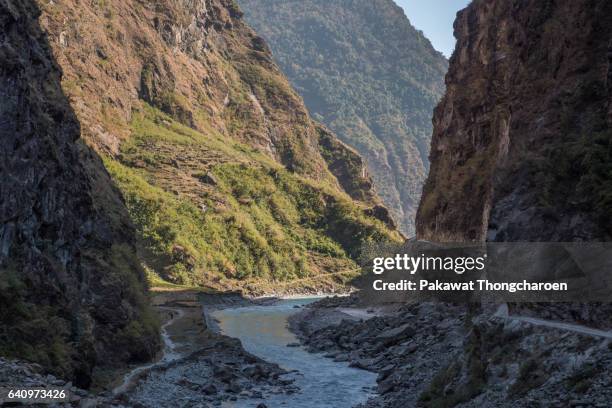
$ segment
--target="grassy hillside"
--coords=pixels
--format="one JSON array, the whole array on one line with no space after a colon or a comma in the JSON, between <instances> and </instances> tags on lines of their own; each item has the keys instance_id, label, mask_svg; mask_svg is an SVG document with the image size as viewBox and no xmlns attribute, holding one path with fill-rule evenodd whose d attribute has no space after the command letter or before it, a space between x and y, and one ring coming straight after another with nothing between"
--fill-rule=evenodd
<instances>
[{"instance_id":1,"label":"grassy hillside","mask_svg":"<svg viewBox=\"0 0 612 408\"><path fill-rule=\"evenodd\" d=\"M272 288L269 283L316 277L331 272L352 272L356 267L350 259L364 242L398 239L382 222L365 215L366 206L357 204L347 195L338 191L333 184L314 180L289 171L285 167L258 151L239 142L229 142L214 131L206 135L176 122L169 116L146 104L132 119L132 136L123 143L116 159L107 156L105 164L123 192L128 209L141 235L146 252L154 256L150 266L165 280L176 284L209 286L221 289L245 288L257 292ZM349 278L350 274L341 273L338 277Z\"/></svg>"},{"instance_id":2,"label":"grassy hillside","mask_svg":"<svg viewBox=\"0 0 612 408\"><path fill-rule=\"evenodd\" d=\"M301 99L272 60L267 44L242 21L242 13L233 0L214 0L205 3L188 0L150 2L109 0L102 2L41 3L43 14L41 19L63 71L62 85L80 121L83 140L103 157L106 168L121 191L139 237L139 257L151 276L176 284L243 290L254 293L310 288L325 289L348 278L356 268L353 259L361 244L372 240L402 240L374 192L362 158L321 125L311 119ZM65 21L81 22L66 25Z\"/></svg>"}]
</instances>

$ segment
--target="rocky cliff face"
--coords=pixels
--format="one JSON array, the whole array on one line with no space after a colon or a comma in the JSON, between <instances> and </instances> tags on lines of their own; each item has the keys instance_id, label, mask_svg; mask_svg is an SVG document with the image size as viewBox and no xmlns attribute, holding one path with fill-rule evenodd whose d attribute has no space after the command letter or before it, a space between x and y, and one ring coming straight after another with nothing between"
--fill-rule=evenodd
<instances>
[{"instance_id":1,"label":"rocky cliff face","mask_svg":"<svg viewBox=\"0 0 612 408\"><path fill-rule=\"evenodd\" d=\"M64 86L82 123L87 139L100 150L116 154L122 141L128 137L134 110L138 111L144 102L166 113L178 122L203 133L213 130L265 153L295 171L319 179L330 179L326 164L319 151L319 134L324 131L311 122L301 101L289 86L272 61L267 44L242 22L242 13L231 0L185 0L178 2L155 1L147 2L67 2L62 4L41 2L41 24L50 36L55 54L65 73ZM367 179L359 170L351 176Z\"/></svg>"},{"instance_id":2,"label":"rocky cliff face","mask_svg":"<svg viewBox=\"0 0 612 408\"><path fill-rule=\"evenodd\" d=\"M343 141L357 149L366 159L379 194L392 213L404 233L413 235L415 215L423 183L427 173L432 111L444 91L443 78L448 63L441 54L435 51L427 39L411 25L403 10L391 0L240 0L246 19L270 44L275 58L292 83L303 97L310 112L334 131Z\"/></svg>"},{"instance_id":3,"label":"rocky cliff face","mask_svg":"<svg viewBox=\"0 0 612 408\"><path fill-rule=\"evenodd\" d=\"M80 134L79 122L60 86L61 72L53 57L45 34L38 24L39 10L34 2L2 0L0 4L0 145L0 298L0 354L34 361L82 386L88 386L96 374L107 368L152 357L158 348L157 322L151 317L143 291L145 286L142 271L134 257L135 251L131 224L118 194L97 155L77 141Z\"/></svg>"},{"instance_id":4,"label":"rocky cliff face","mask_svg":"<svg viewBox=\"0 0 612 408\"><path fill-rule=\"evenodd\" d=\"M49 37L53 52L64 73L62 85L80 122L84 141L102 156L105 165L122 192L138 232L140 258L153 277L181 284L211 286L221 289L244 289L259 293L278 289L270 282L299 279L309 285L334 285L356 267L349 257L356 254L361 243L368 240L400 238L374 192L362 159L321 125L311 120L303 103L272 60L267 44L243 22L241 11L232 0L130 1L38 2L42 12L39 22ZM322 273L335 279L315 279Z\"/></svg>"},{"instance_id":5,"label":"rocky cliff face","mask_svg":"<svg viewBox=\"0 0 612 408\"><path fill-rule=\"evenodd\" d=\"M430 174L425 187L417 218L417 231L420 238L439 241L510 240L548 240L561 241L606 239L611 233L611 176L612 110L612 4L607 1L501 1L477 0L458 15L454 30L458 41L446 80L448 92L435 111Z\"/></svg>"},{"instance_id":6,"label":"rocky cliff face","mask_svg":"<svg viewBox=\"0 0 612 408\"><path fill-rule=\"evenodd\" d=\"M612 5L609 1L521 0L474 0L458 17L454 27L458 41L447 78L447 93L435 112L430 174L419 209L416 226L419 238L438 241L604 240L610 236L611 149ZM426 302L403 305L395 311L360 320L338 314L352 303L350 298L319 302L292 317L293 327L311 349L378 373L378 398L365 406L404 407L456 407L604 406L612 398L607 373L612 363L610 343L575 324L609 328L606 304L517 303L498 308L488 304L453 305ZM522 317L539 315L539 325ZM558 321L571 322L575 326L570 330Z\"/></svg>"}]
</instances>

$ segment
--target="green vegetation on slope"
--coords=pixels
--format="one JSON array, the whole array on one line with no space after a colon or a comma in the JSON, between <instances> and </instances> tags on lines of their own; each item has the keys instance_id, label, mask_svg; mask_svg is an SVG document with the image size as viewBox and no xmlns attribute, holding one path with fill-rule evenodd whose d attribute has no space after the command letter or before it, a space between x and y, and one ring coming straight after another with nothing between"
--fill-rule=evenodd
<instances>
[{"instance_id":1,"label":"green vegetation on slope","mask_svg":"<svg viewBox=\"0 0 612 408\"><path fill-rule=\"evenodd\" d=\"M267 156L243 144L229 142L213 130L206 135L178 123L162 112L147 105L134 116L131 138L123 144L117 160L107 157L105 164L123 192L128 209L148 251L164 263L153 266L161 277L173 283L231 288L249 283L256 286L263 282L278 282L311 277L331 272L355 269L355 264L350 259L364 242L400 239L381 222L366 216L363 208L332 186L290 172Z\"/></svg>"},{"instance_id":2,"label":"green vegetation on slope","mask_svg":"<svg viewBox=\"0 0 612 408\"><path fill-rule=\"evenodd\" d=\"M526 165L537 189L538 206L552 210L563 207L564 201L560 206L558 197L562 197L576 209L592 216L594 221L610 232L612 223L612 186L610 182L612 178L612 131L608 130L579 136L573 135L564 135L554 144L546 145L544 151L550 159L546 161L526 154Z\"/></svg>"},{"instance_id":3,"label":"green vegetation on slope","mask_svg":"<svg viewBox=\"0 0 612 408\"><path fill-rule=\"evenodd\" d=\"M435 51L427 39L411 25L401 9L390 0L358 1L336 0L240 0L247 21L269 42L276 60L303 98L312 115L330 127L343 141L357 149L366 159L378 192L397 220L405 233L412 234L414 230L414 218L424 180L428 167L428 154L432 129L431 120L433 109L445 89L443 81L447 66L445 58Z\"/></svg>"},{"instance_id":4,"label":"green vegetation on slope","mask_svg":"<svg viewBox=\"0 0 612 408\"><path fill-rule=\"evenodd\" d=\"M401 239L390 223L374 192L360 156L311 119L303 103L274 62L265 42L245 24L234 2L212 0L205 3L158 1L153 8L138 1L108 2L107 9L120 18L110 19L111 26L84 2L47 8L50 21L76 20L82 14L90 16L92 32L76 26L69 36L84 40L61 49L65 86L80 120L84 140L104 157L105 166L121 191L130 216L139 233L138 254L155 282L155 274L173 284L266 293L297 282L296 291L314 283L329 284L319 276L338 276L344 282L356 267L351 259L359 250L360 244L369 240ZM94 55L85 51L92 48L101 50ZM100 65L100 58L114 63ZM60 25L50 23L51 31Z\"/></svg>"}]
</instances>

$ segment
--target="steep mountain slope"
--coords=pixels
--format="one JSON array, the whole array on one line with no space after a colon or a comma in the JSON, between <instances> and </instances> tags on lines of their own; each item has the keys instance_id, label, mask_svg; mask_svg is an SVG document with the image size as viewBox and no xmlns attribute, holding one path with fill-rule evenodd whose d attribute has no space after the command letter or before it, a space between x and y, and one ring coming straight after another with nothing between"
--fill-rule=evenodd
<instances>
[{"instance_id":1,"label":"steep mountain slope","mask_svg":"<svg viewBox=\"0 0 612 408\"><path fill-rule=\"evenodd\" d=\"M34 361L81 386L88 386L94 376L103 374L103 370L129 362L151 359L159 346L158 328L144 295L144 274L136 259L132 228L127 213L100 160L94 153L77 141L80 132L78 121L60 87L61 74L38 23L38 8L32 1L0 0L0 153L0 336L0 355Z\"/></svg>"},{"instance_id":2,"label":"steep mountain slope","mask_svg":"<svg viewBox=\"0 0 612 408\"><path fill-rule=\"evenodd\" d=\"M435 241L596 241L609 239L611 231L612 163L612 3L604 0L475 0L459 14L454 26L458 46L450 61L446 95L435 111L430 173L417 215L417 238ZM462 305L427 302L407 304L393 314L358 322L346 319L337 326L320 329L321 308L348 307L350 300L324 302L294 325L310 336L308 344L312 349L334 356L349 356L352 364L377 371L379 398L372 406L397 407L464 407L605 406L611 400L609 374L612 361L612 347L600 337L610 328L608 304L536 303L517 302L492 307L491 301ZM544 272L548 265L537 256L530 259ZM578 324L606 329L597 333ZM524 314L542 319L518 317ZM518 281L524 271L516 271Z\"/></svg>"},{"instance_id":3,"label":"steep mountain slope","mask_svg":"<svg viewBox=\"0 0 612 408\"><path fill-rule=\"evenodd\" d=\"M455 25L457 48L450 62L446 95L435 111L430 174L425 187L417 218L417 233L420 238L431 240L491 240L504 241L521 240L556 241L597 240L609 238L612 231L612 159L612 3L605 1L496 1L476 0L460 14Z\"/></svg>"},{"instance_id":4,"label":"steep mountain slope","mask_svg":"<svg viewBox=\"0 0 612 408\"><path fill-rule=\"evenodd\" d=\"M278 289L268 284L299 279L301 286L325 287L339 277L347 278L356 268L350 257L358 253L360 244L370 240L400 240L387 213L371 189L371 182L360 157L323 127L311 120L302 102L275 65L264 41L242 22L242 13L231 0L123 1L41 2L41 23L50 37L56 57L64 72L63 86L80 121L84 139L103 156L105 165L124 194L129 212L139 231L142 260L151 271L173 283L209 286L221 289L244 289L257 293Z\"/></svg>"},{"instance_id":5,"label":"steep mountain slope","mask_svg":"<svg viewBox=\"0 0 612 408\"><path fill-rule=\"evenodd\" d=\"M276 60L301 95L313 116L329 126L343 141L356 148L366 159L378 192L405 233L412 235L414 231L414 219L423 183L427 174L432 110L444 91L443 77L448 65L445 58L435 51L427 39L411 25L401 9L391 0L240 0L247 21L269 42Z\"/></svg>"},{"instance_id":6,"label":"steep mountain slope","mask_svg":"<svg viewBox=\"0 0 612 408\"><path fill-rule=\"evenodd\" d=\"M427 182L417 218L418 238L437 241L580 241L609 239L612 188L612 90L612 3L604 0L474 0L458 17L454 29L459 44L450 62L446 96L435 111L430 177ZM292 317L292 325L310 349L340 359L349 359L350 364L378 372L378 396L366 406L392 407L460 407L606 406L612 400L609 373L612 366L612 348L606 337L610 328L608 303L516 303L497 305L485 296L481 305L422 302L409 303L389 314L364 320L336 317L337 326L329 325L329 312L360 304L358 298L324 300ZM557 269L565 260L553 252L537 255L529 258L540 272ZM534 279L520 270L516 270L515 280ZM605 279L595 279L596 284L605 288ZM543 259L556 261L553 267Z\"/></svg>"},{"instance_id":7,"label":"steep mountain slope","mask_svg":"<svg viewBox=\"0 0 612 408\"><path fill-rule=\"evenodd\" d=\"M33 361L81 386L106 382L114 370L128 363L151 359L159 347L158 323L148 306L143 266L149 274L174 282L221 288L242 288L249 292L281 291L294 280L296 288L328 288L354 275L360 244L372 240L400 240L391 219L375 194L361 158L326 129L310 119L302 103L272 61L266 44L242 23L240 10L229 0L140 1L106 0L48 2L0 0L0 134L3 138L0 191L0 355Z\"/></svg>"}]
</instances>

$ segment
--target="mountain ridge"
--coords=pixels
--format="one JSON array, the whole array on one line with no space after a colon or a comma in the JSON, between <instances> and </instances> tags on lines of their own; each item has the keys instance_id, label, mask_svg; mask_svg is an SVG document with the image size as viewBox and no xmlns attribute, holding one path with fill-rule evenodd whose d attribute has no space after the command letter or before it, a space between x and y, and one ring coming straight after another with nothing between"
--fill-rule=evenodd
<instances>
[{"instance_id":1,"label":"mountain ridge","mask_svg":"<svg viewBox=\"0 0 612 408\"><path fill-rule=\"evenodd\" d=\"M403 10L391 0L361 1L344 0L318 1L241 0L240 4L245 12L245 18L270 44L275 58L294 86L304 98L306 105L313 116L327 125L345 142L360 152L366 160L378 192L405 234L414 234L414 219L422 185L427 173L431 126L431 113L444 89L443 80L447 65L445 58L435 50L421 32L412 27Z\"/></svg>"}]
</instances>

